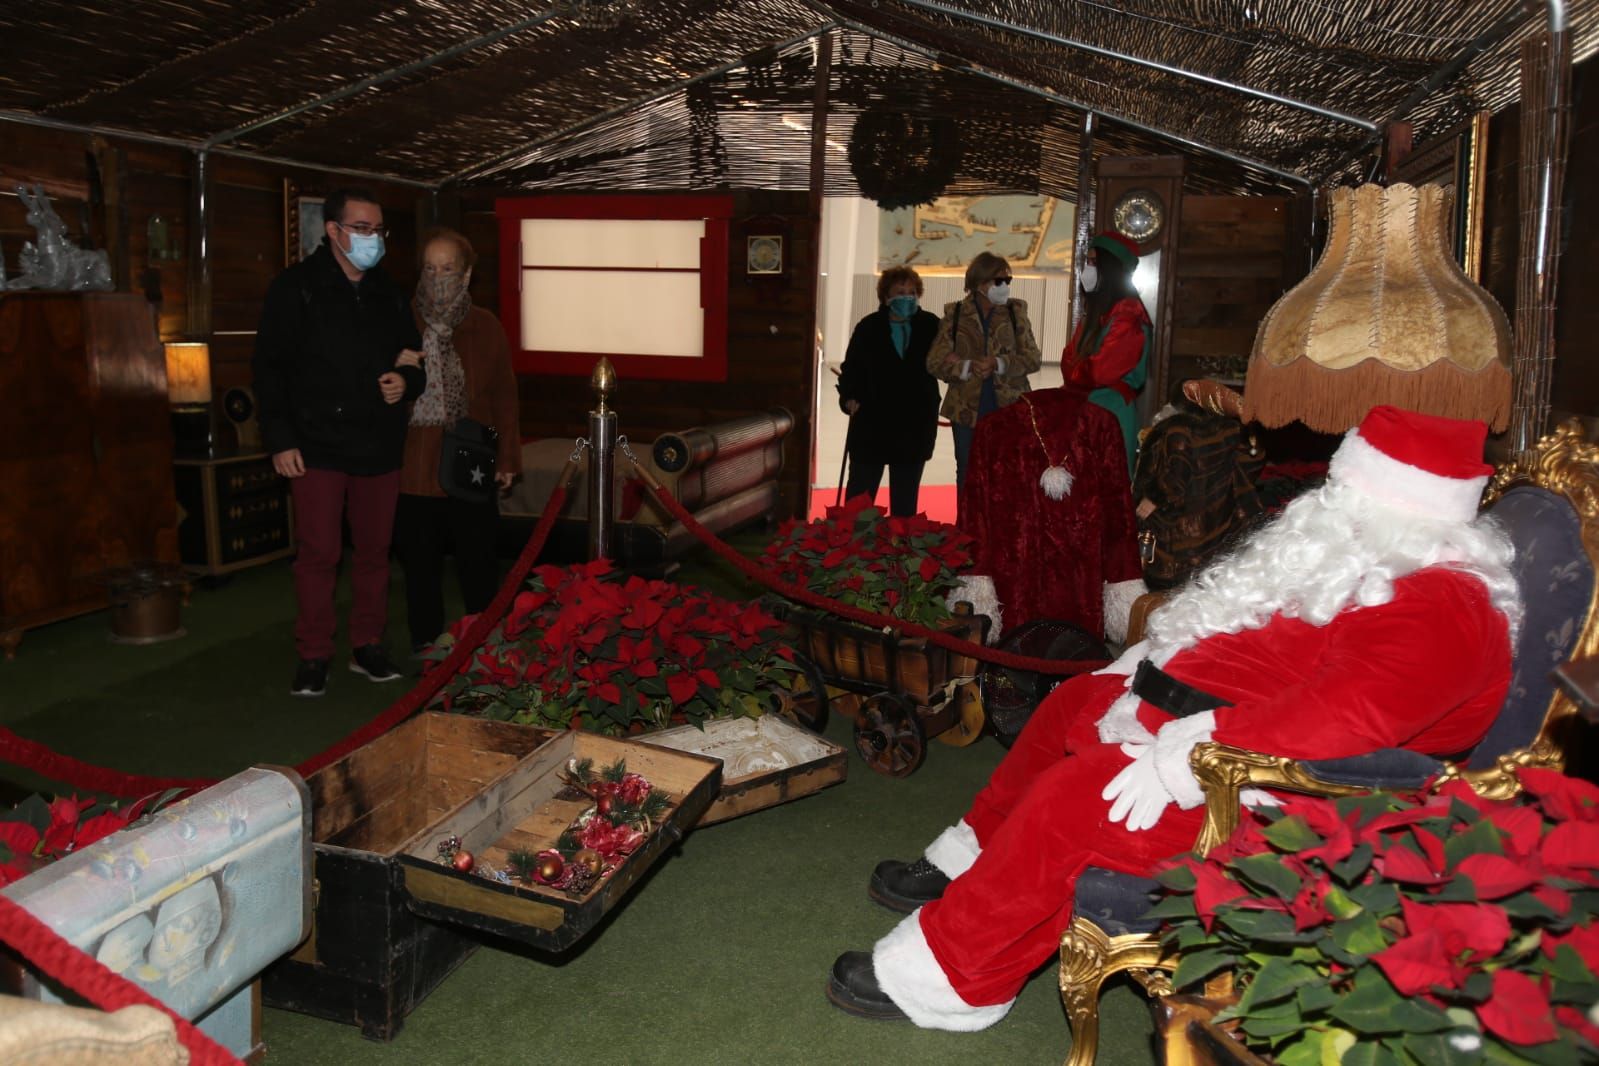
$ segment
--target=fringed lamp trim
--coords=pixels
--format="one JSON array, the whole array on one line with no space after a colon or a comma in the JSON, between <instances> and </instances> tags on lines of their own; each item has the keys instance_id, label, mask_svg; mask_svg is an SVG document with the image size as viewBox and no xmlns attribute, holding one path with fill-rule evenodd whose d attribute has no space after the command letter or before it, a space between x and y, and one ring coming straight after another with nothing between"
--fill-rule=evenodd
<instances>
[{"instance_id":1,"label":"fringed lamp trim","mask_svg":"<svg viewBox=\"0 0 1599 1066\"><path fill-rule=\"evenodd\" d=\"M1403 373L1372 358L1350 369L1331 370L1303 357L1279 366L1258 358L1250 364L1244 394L1244 418L1274 429L1297 419L1318 432L1341 433L1357 425L1372 407L1387 404L1409 410L1446 417L1486 421L1494 433L1508 428L1511 403L1511 373L1502 363L1495 363L1478 372L1468 372L1443 359L1422 370Z\"/></svg>"}]
</instances>

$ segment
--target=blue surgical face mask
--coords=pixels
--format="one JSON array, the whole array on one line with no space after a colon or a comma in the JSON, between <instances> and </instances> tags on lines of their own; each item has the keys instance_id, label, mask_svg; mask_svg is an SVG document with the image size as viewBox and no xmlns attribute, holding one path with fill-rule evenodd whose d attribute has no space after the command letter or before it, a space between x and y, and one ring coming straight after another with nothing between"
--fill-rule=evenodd
<instances>
[{"instance_id":1,"label":"blue surgical face mask","mask_svg":"<svg viewBox=\"0 0 1599 1066\"><path fill-rule=\"evenodd\" d=\"M889 298L889 307L892 315L902 319L907 319L913 316L918 309L918 297L914 295L897 295Z\"/></svg>"},{"instance_id":2,"label":"blue surgical face mask","mask_svg":"<svg viewBox=\"0 0 1599 1066\"><path fill-rule=\"evenodd\" d=\"M373 268L385 255L385 244L383 236L379 234L362 234L349 230L345 230L350 242L350 247L345 253L346 258L358 270L363 271Z\"/></svg>"}]
</instances>

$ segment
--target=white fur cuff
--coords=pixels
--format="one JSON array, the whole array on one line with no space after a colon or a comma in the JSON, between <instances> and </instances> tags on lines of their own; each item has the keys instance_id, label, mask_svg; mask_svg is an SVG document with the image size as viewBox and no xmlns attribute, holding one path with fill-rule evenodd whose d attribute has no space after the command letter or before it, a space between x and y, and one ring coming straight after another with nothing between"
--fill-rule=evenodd
<instances>
[{"instance_id":1,"label":"white fur cuff","mask_svg":"<svg viewBox=\"0 0 1599 1066\"><path fill-rule=\"evenodd\" d=\"M1204 793L1188 763L1189 754L1196 745L1211 740L1215 727L1215 711L1206 711L1169 722L1161 728L1155 739L1154 757L1156 771L1163 785L1181 809L1187 810L1198 806L1204 802Z\"/></svg>"},{"instance_id":2,"label":"white fur cuff","mask_svg":"<svg viewBox=\"0 0 1599 1066\"><path fill-rule=\"evenodd\" d=\"M986 1028L1002 1020L1015 1000L989 1006L973 1007L960 998L931 951L920 928L918 910L907 917L875 945L873 951L874 973L880 988L919 1027L955 1031L974 1031Z\"/></svg>"},{"instance_id":3,"label":"white fur cuff","mask_svg":"<svg viewBox=\"0 0 1599 1066\"><path fill-rule=\"evenodd\" d=\"M1002 627L1002 604L998 601L996 586L989 575L971 574L961 577L957 585L946 598L946 603L952 610L957 603L966 602L971 605L974 613L988 616L991 622L985 642L991 644L997 643Z\"/></svg>"},{"instance_id":4,"label":"white fur cuff","mask_svg":"<svg viewBox=\"0 0 1599 1066\"><path fill-rule=\"evenodd\" d=\"M1124 582L1105 583L1102 590L1105 638L1116 643L1125 641L1132 606L1137 599L1148 591L1142 579L1136 578Z\"/></svg>"},{"instance_id":5,"label":"white fur cuff","mask_svg":"<svg viewBox=\"0 0 1599 1066\"><path fill-rule=\"evenodd\" d=\"M981 848L973 830L963 819L945 830L926 848L925 858L952 880L966 872L975 862L981 853Z\"/></svg>"}]
</instances>

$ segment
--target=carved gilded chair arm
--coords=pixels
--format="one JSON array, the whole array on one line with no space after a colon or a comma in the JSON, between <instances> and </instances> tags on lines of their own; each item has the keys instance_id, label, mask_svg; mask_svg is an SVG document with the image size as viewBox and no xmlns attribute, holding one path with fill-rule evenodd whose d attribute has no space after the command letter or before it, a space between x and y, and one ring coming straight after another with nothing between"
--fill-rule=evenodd
<instances>
[{"instance_id":1,"label":"carved gilded chair arm","mask_svg":"<svg viewBox=\"0 0 1599 1066\"><path fill-rule=\"evenodd\" d=\"M1360 794L1370 790L1365 787L1322 781L1299 760L1281 756L1268 755L1214 742L1197 744L1190 754L1190 765L1205 794L1205 822L1195 843L1195 850L1203 855L1231 836L1238 824L1241 792L1246 787L1289 790L1330 797Z\"/></svg>"}]
</instances>

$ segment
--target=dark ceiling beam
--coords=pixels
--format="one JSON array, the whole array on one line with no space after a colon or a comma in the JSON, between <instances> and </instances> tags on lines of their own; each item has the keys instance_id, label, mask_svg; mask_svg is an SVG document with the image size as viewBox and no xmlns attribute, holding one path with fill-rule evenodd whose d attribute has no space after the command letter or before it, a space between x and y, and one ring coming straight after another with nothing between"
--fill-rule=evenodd
<instances>
[{"instance_id":1,"label":"dark ceiling beam","mask_svg":"<svg viewBox=\"0 0 1599 1066\"><path fill-rule=\"evenodd\" d=\"M855 32L871 37L924 57L938 64L967 72L1080 112L1093 112L1103 118L1201 153L1221 158L1299 185L1308 186L1312 184L1304 175L1188 137L1171 130L1154 126L1109 110L1099 105L1073 99L988 69L960 57L956 57L912 42L847 18L839 17L840 25Z\"/></svg>"},{"instance_id":2,"label":"dark ceiling beam","mask_svg":"<svg viewBox=\"0 0 1599 1066\"><path fill-rule=\"evenodd\" d=\"M557 10L551 9L423 57L367 77L338 90L304 102L287 109L216 134L205 140L203 148L210 150L311 110L330 105L397 78L417 73L466 53L489 46L507 37L535 27L557 16Z\"/></svg>"},{"instance_id":3,"label":"dark ceiling beam","mask_svg":"<svg viewBox=\"0 0 1599 1066\"><path fill-rule=\"evenodd\" d=\"M1378 124L1370 120L1312 103L1163 62L1116 50L985 15L934 0L894 0L899 4L997 30L1135 65L1305 112L1360 128L1374 134L1379 132Z\"/></svg>"},{"instance_id":4,"label":"dark ceiling beam","mask_svg":"<svg viewBox=\"0 0 1599 1066\"><path fill-rule=\"evenodd\" d=\"M110 137L136 142L166 146L195 152L210 151L217 154L302 169L428 189L435 189L435 183L379 171L356 169L226 147L207 149L203 141L60 120L25 112L0 110L0 122L9 122L68 132Z\"/></svg>"},{"instance_id":5,"label":"dark ceiling beam","mask_svg":"<svg viewBox=\"0 0 1599 1066\"><path fill-rule=\"evenodd\" d=\"M548 133L445 178L441 184L445 185L484 178L524 164L529 156L544 146L677 93L690 86L727 73L749 64L757 53L769 50L781 52L840 26L838 21L829 21L804 33L773 44L763 45L732 61L702 72Z\"/></svg>"}]
</instances>

